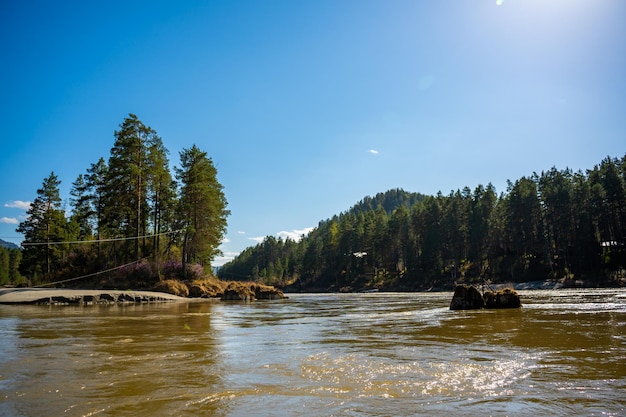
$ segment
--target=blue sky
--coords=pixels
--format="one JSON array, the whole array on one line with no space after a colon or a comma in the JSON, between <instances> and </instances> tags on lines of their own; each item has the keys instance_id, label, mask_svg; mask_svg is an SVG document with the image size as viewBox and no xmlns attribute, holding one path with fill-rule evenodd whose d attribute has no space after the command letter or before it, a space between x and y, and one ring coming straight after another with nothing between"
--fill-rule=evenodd
<instances>
[{"instance_id":1,"label":"blue sky","mask_svg":"<svg viewBox=\"0 0 626 417\"><path fill-rule=\"evenodd\" d=\"M619 0L450 0L158 1L57 2L4 0L0 2L0 95L3 104L0 114L0 238L18 243L22 240L15 230L44 180L53 170L60 180L62 197L67 200L73 180L101 157L108 159L114 131L130 112L157 131L170 151L171 166L179 165L179 151L195 144L212 156L231 209L227 236L222 248L227 259L266 235L300 234L320 221L346 210L364 197L398 187L429 195L492 182L499 193L505 191L506 181L552 168L588 169L607 156L622 157L626 150L626 2Z\"/></svg>"}]
</instances>

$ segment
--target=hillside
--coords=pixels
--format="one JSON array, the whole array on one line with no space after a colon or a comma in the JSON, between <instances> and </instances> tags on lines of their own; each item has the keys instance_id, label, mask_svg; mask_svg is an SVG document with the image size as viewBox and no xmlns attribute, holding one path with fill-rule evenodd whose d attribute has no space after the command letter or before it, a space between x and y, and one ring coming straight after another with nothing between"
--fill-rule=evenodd
<instances>
[{"instance_id":1,"label":"hillside","mask_svg":"<svg viewBox=\"0 0 626 417\"><path fill-rule=\"evenodd\" d=\"M427 196L396 189L365 198L345 212L323 221L300 242L286 241L269 236L257 246L248 248L218 271L221 278L253 280L297 291L418 290L451 288L456 282L520 282L549 279L573 285L584 280L590 285L619 285L623 283L626 263L626 156L622 158L607 158L584 173L553 169L509 182L508 191L498 196L491 185L464 188L448 195Z\"/></svg>"},{"instance_id":2,"label":"hillside","mask_svg":"<svg viewBox=\"0 0 626 417\"><path fill-rule=\"evenodd\" d=\"M0 247L6 248L9 249L19 249L19 246L11 242L3 241L5 240L0 239Z\"/></svg>"}]
</instances>

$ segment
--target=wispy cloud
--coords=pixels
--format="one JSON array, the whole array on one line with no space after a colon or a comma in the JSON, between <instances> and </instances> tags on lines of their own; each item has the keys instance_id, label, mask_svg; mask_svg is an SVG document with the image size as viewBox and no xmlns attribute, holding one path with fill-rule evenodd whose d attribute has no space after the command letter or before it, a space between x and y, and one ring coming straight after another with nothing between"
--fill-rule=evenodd
<instances>
[{"instance_id":1,"label":"wispy cloud","mask_svg":"<svg viewBox=\"0 0 626 417\"><path fill-rule=\"evenodd\" d=\"M368 149L368 152L375 155L379 154L379 151L374 149L370 149L369 151Z\"/></svg>"},{"instance_id":2,"label":"wispy cloud","mask_svg":"<svg viewBox=\"0 0 626 417\"><path fill-rule=\"evenodd\" d=\"M13 224L19 224L19 223L18 219L15 218L3 217L1 218L0 219L0 223Z\"/></svg>"},{"instance_id":3,"label":"wispy cloud","mask_svg":"<svg viewBox=\"0 0 626 417\"><path fill-rule=\"evenodd\" d=\"M303 236L305 236L312 231L315 227L307 227L303 229L296 229L289 231L281 231L276 233L276 236L284 240L288 239L292 240L296 242L300 241ZM252 240L258 244L263 242L267 236L260 236L258 237L249 237L248 240Z\"/></svg>"},{"instance_id":4,"label":"wispy cloud","mask_svg":"<svg viewBox=\"0 0 626 417\"><path fill-rule=\"evenodd\" d=\"M232 241L229 238L225 237L224 236L221 242L222 244L229 243Z\"/></svg>"},{"instance_id":5,"label":"wispy cloud","mask_svg":"<svg viewBox=\"0 0 626 417\"><path fill-rule=\"evenodd\" d=\"M244 231L239 231L236 233L241 234L246 234L246 232Z\"/></svg>"},{"instance_id":6,"label":"wispy cloud","mask_svg":"<svg viewBox=\"0 0 626 417\"><path fill-rule=\"evenodd\" d=\"M313 227L309 227L299 230L285 231L281 231L277 233L277 236L284 239L290 239L297 242L303 237L301 236L305 236L309 233L315 228Z\"/></svg>"},{"instance_id":7,"label":"wispy cloud","mask_svg":"<svg viewBox=\"0 0 626 417\"><path fill-rule=\"evenodd\" d=\"M224 252L223 254L214 258L212 265L216 267L222 266L226 263L231 261L240 253L236 252Z\"/></svg>"},{"instance_id":8,"label":"wispy cloud","mask_svg":"<svg viewBox=\"0 0 626 417\"><path fill-rule=\"evenodd\" d=\"M32 202L17 200L13 201L11 201L4 204L4 207L11 208L16 208L26 210L30 209L31 203Z\"/></svg>"}]
</instances>

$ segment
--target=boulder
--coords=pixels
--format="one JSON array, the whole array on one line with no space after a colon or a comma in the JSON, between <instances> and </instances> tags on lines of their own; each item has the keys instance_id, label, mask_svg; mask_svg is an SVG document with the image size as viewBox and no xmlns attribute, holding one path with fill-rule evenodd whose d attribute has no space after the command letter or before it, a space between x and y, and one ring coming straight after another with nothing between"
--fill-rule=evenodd
<instances>
[{"instance_id":1,"label":"boulder","mask_svg":"<svg viewBox=\"0 0 626 417\"><path fill-rule=\"evenodd\" d=\"M208 279L206 280L194 280L188 284L189 288L189 296L197 298L210 298L221 297L227 284L221 281L213 279Z\"/></svg>"},{"instance_id":2,"label":"boulder","mask_svg":"<svg viewBox=\"0 0 626 417\"><path fill-rule=\"evenodd\" d=\"M279 290L273 287L255 283L231 282L226 288L221 298L224 301L243 301L270 300L281 299L285 298L284 294Z\"/></svg>"},{"instance_id":3,"label":"boulder","mask_svg":"<svg viewBox=\"0 0 626 417\"><path fill-rule=\"evenodd\" d=\"M237 282L233 282L228 285L224 292L220 300L227 301L255 301L255 293L251 290L249 286Z\"/></svg>"},{"instance_id":4,"label":"boulder","mask_svg":"<svg viewBox=\"0 0 626 417\"><path fill-rule=\"evenodd\" d=\"M104 293L102 294L100 294L99 299L105 302L108 302L113 303L117 301L117 299L110 294Z\"/></svg>"},{"instance_id":5,"label":"boulder","mask_svg":"<svg viewBox=\"0 0 626 417\"><path fill-rule=\"evenodd\" d=\"M463 310L482 309L485 305L483 297L479 291L479 290L474 287L463 284L464 285L457 285L450 305L450 310Z\"/></svg>"},{"instance_id":6,"label":"boulder","mask_svg":"<svg viewBox=\"0 0 626 417\"><path fill-rule=\"evenodd\" d=\"M272 300L281 299L285 298L283 292L279 290L274 287L260 284L251 284L251 289L255 294L255 298L259 300L265 299L266 300Z\"/></svg>"},{"instance_id":7,"label":"boulder","mask_svg":"<svg viewBox=\"0 0 626 417\"><path fill-rule=\"evenodd\" d=\"M484 295L485 308L491 309L500 308L517 308L521 307L521 303L520 298L516 291L510 288L506 288L495 292L487 291Z\"/></svg>"}]
</instances>

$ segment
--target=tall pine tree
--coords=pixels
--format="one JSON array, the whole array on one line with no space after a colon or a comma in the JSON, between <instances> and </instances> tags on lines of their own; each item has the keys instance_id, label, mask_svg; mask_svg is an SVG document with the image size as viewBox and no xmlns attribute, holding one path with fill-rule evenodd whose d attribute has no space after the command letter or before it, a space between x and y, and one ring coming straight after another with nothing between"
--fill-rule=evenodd
<instances>
[{"instance_id":1,"label":"tall pine tree","mask_svg":"<svg viewBox=\"0 0 626 417\"><path fill-rule=\"evenodd\" d=\"M208 155L194 145L189 149L183 149L180 154L181 162L181 167L176 169L176 173L181 185L178 209L178 217L182 223L183 234L182 251L182 260L183 264L194 262L209 266L215 256L220 254L219 245L226 230L228 212L226 208L227 204L222 185L217 181L217 171Z\"/></svg>"},{"instance_id":2,"label":"tall pine tree","mask_svg":"<svg viewBox=\"0 0 626 417\"><path fill-rule=\"evenodd\" d=\"M53 172L43 181L42 188L37 190L37 196L28 210L26 220L20 223L16 231L24 235L22 261L20 265L20 273L31 277L36 281L40 279L45 280L50 279L60 268L63 255L63 246L56 243L65 240L65 231L67 222L64 213L61 209L61 200L59 192L59 186L61 182Z\"/></svg>"}]
</instances>

